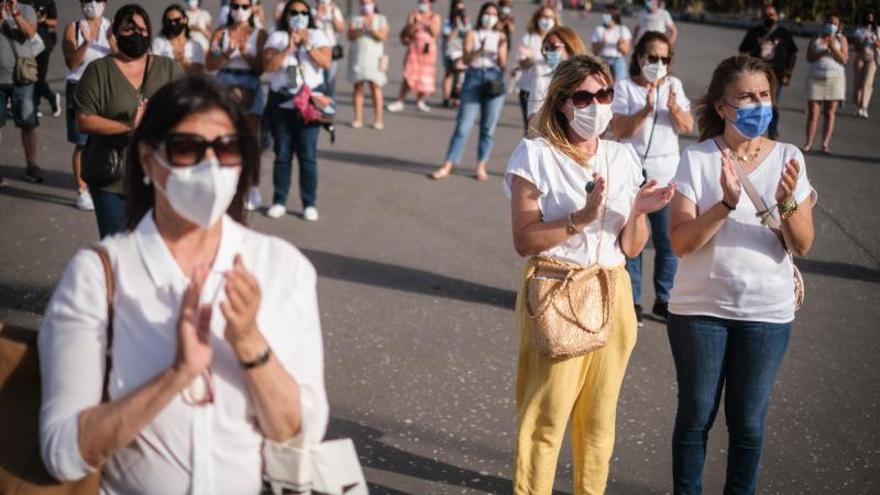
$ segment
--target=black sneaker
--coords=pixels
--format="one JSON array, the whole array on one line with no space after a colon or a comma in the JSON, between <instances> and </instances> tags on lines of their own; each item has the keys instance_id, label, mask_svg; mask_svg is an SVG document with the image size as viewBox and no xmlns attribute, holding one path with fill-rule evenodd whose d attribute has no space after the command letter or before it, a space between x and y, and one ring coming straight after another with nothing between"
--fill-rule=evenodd
<instances>
[{"instance_id":1,"label":"black sneaker","mask_svg":"<svg viewBox=\"0 0 880 495\"><path fill-rule=\"evenodd\" d=\"M25 169L24 177L26 181L33 183L41 183L44 181L42 171L38 165L34 164L28 164Z\"/></svg>"},{"instance_id":2,"label":"black sneaker","mask_svg":"<svg viewBox=\"0 0 880 495\"><path fill-rule=\"evenodd\" d=\"M668 302L660 301L655 301L652 310L653 315L654 315L665 320L668 316Z\"/></svg>"},{"instance_id":3,"label":"black sneaker","mask_svg":"<svg viewBox=\"0 0 880 495\"><path fill-rule=\"evenodd\" d=\"M634 309L636 316L637 322L639 327L643 326L643 310L641 305L640 304L636 304L634 305Z\"/></svg>"}]
</instances>

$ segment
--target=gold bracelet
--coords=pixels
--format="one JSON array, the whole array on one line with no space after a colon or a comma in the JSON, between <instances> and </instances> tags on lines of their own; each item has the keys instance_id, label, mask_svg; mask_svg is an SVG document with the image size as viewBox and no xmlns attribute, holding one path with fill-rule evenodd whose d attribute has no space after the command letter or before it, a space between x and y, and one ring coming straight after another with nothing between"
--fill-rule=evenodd
<instances>
[{"instance_id":1,"label":"gold bracelet","mask_svg":"<svg viewBox=\"0 0 880 495\"><path fill-rule=\"evenodd\" d=\"M798 209L798 205L796 201L793 196L782 203L777 203L777 207L779 211L781 219L784 221L789 219Z\"/></svg>"},{"instance_id":2,"label":"gold bracelet","mask_svg":"<svg viewBox=\"0 0 880 495\"><path fill-rule=\"evenodd\" d=\"M568 235L574 235L578 233L578 232L575 226L573 217L574 213L572 212L566 217L565 228Z\"/></svg>"}]
</instances>

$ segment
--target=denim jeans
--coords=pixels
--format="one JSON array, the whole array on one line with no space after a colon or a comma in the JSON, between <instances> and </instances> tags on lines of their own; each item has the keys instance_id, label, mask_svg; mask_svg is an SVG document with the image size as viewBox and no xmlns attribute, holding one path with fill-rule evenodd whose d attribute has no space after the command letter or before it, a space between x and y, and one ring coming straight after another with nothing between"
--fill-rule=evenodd
<instances>
[{"instance_id":1,"label":"denim jeans","mask_svg":"<svg viewBox=\"0 0 880 495\"><path fill-rule=\"evenodd\" d=\"M126 197L120 194L100 189L89 187L89 191L93 201L95 214L98 226L100 239L122 232L126 231L127 211L127 202Z\"/></svg>"},{"instance_id":2,"label":"denim jeans","mask_svg":"<svg viewBox=\"0 0 880 495\"><path fill-rule=\"evenodd\" d=\"M331 68L323 70L324 81L324 85L326 89L325 93L328 96L335 99L336 93L336 79L338 71L338 60L331 61Z\"/></svg>"},{"instance_id":3,"label":"denim jeans","mask_svg":"<svg viewBox=\"0 0 880 495\"><path fill-rule=\"evenodd\" d=\"M481 69L469 68L466 72L460 95L460 106L457 116L455 129L450 142L446 159L458 166L471 129L479 112L480 118L480 135L478 147L478 161L488 160L493 142L493 133L498 122L505 98L505 94L493 97L486 97L483 92L483 86L486 81L493 80L499 80L504 77L500 69L496 68Z\"/></svg>"},{"instance_id":4,"label":"denim jeans","mask_svg":"<svg viewBox=\"0 0 880 495\"><path fill-rule=\"evenodd\" d=\"M772 108L772 119L769 125L768 132L768 138L775 140L777 139L779 134L778 130L779 118L780 114L779 109L783 87L780 80L778 81L776 91L776 104Z\"/></svg>"},{"instance_id":5,"label":"denim jeans","mask_svg":"<svg viewBox=\"0 0 880 495\"><path fill-rule=\"evenodd\" d=\"M520 110L523 121L523 126L524 132L528 132L528 103L530 92L525 90L520 90L518 94Z\"/></svg>"},{"instance_id":6,"label":"denim jeans","mask_svg":"<svg viewBox=\"0 0 880 495\"><path fill-rule=\"evenodd\" d=\"M299 164L299 188L303 208L316 205L318 177L317 162L317 144L321 129L320 124L305 124L298 110L278 107L282 101L291 101L291 96L275 92L270 92L267 108L275 156L273 172L273 182L274 190L272 204L286 205L291 182L292 159L295 153Z\"/></svg>"},{"instance_id":7,"label":"denim jeans","mask_svg":"<svg viewBox=\"0 0 880 495\"><path fill-rule=\"evenodd\" d=\"M668 302L678 264L678 259L672 250L669 234L669 207L667 206L657 212L648 214L648 219L651 231L652 242L655 250L653 281L656 301L663 302ZM633 299L635 304L641 304L642 282L642 252L636 258L626 258L626 269L630 276L633 290Z\"/></svg>"},{"instance_id":8,"label":"denim jeans","mask_svg":"<svg viewBox=\"0 0 880 495\"><path fill-rule=\"evenodd\" d=\"M615 81L628 78L628 74L626 61L624 57L620 56L618 57L603 57L603 60L608 64L611 69L613 77Z\"/></svg>"},{"instance_id":9,"label":"denim jeans","mask_svg":"<svg viewBox=\"0 0 880 495\"><path fill-rule=\"evenodd\" d=\"M784 356L791 332L791 323L780 324L763 322L730 320L706 316L686 316L670 314L667 321L669 341L675 363L678 385L678 405L673 436L673 481L675 495L694 495L702 493L702 477L708 435L714 421L724 388L725 408L729 438L725 495L748 495L755 494L763 443L764 423L773 383Z\"/></svg>"}]
</instances>

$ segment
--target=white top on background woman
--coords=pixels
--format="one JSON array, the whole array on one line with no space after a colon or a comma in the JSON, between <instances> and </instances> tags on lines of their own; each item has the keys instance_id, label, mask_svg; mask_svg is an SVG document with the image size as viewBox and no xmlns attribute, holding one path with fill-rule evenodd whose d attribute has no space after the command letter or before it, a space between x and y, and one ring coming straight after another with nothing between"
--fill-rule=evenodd
<instances>
[{"instance_id":1,"label":"white top on background woman","mask_svg":"<svg viewBox=\"0 0 880 495\"><path fill-rule=\"evenodd\" d=\"M540 7L533 15L527 26L526 32L522 37L516 51L517 60L522 74L516 85L517 90L528 92L532 85L535 74L535 65L544 61L542 50L542 42L547 33L559 23L556 14L556 10L548 7Z\"/></svg>"},{"instance_id":2,"label":"white top on background woman","mask_svg":"<svg viewBox=\"0 0 880 495\"><path fill-rule=\"evenodd\" d=\"M204 52L208 51L210 45L210 41L212 26L212 18L210 13L205 9L201 9L201 0L187 0L186 4L187 6L186 12L189 22L190 34L193 40L200 44Z\"/></svg>"},{"instance_id":3,"label":"white top on background woman","mask_svg":"<svg viewBox=\"0 0 880 495\"><path fill-rule=\"evenodd\" d=\"M155 94L133 138L127 187L130 193L128 230L101 243L113 266L112 322L108 321L107 288L102 262L96 251L80 250L69 264L49 304L39 337L43 401L40 420L42 458L50 473L62 480L80 479L102 466L102 494L150 493L199 495L259 493L262 481L262 446L266 440L283 441L298 436L309 444L321 441L329 418L323 375L323 350L317 301L315 270L304 256L286 241L255 232L242 225L244 196L260 151L239 106L211 79L194 76L165 86ZM109 401L102 403L102 388L106 372ZM109 370L104 368L107 350L112 357ZM108 326L112 324L112 344L108 350Z\"/></svg>"},{"instance_id":4,"label":"white top on background woman","mask_svg":"<svg viewBox=\"0 0 880 495\"><path fill-rule=\"evenodd\" d=\"M102 15L105 10L106 2L83 2L83 18L71 23L66 27L64 44L62 46L68 68L66 81L77 82L80 78L89 63L110 53L111 49L108 34L112 22Z\"/></svg>"},{"instance_id":5,"label":"white top on background woman","mask_svg":"<svg viewBox=\"0 0 880 495\"><path fill-rule=\"evenodd\" d=\"M205 60L205 52L201 44L191 37L192 32L188 25L188 19L183 9L175 4L166 8L162 18L162 29L159 36L154 38L151 47L151 52L155 55L163 56L174 59L188 72L199 72L204 68Z\"/></svg>"}]
</instances>

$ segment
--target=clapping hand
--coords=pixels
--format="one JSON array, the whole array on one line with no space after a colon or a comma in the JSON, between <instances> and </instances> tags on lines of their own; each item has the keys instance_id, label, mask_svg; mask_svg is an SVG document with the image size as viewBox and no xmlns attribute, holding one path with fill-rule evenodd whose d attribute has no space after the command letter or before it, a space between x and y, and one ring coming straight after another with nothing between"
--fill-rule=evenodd
<instances>
[{"instance_id":1,"label":"clapping hand","mask_svg":"<svg viewBox=\"0 0 880 495\"><path fill-rule=\"evenodd\" d=\"M203 373L211 363L213 355L210 325L212 310L210 305L202 305L200 301L202 289L209 273L208 266L200 265L193 270L188 287L184 295L177 326L177 356L175 362L175 369L191 379Z\"/></svg>"},{"instance_id":2,"label":"clapping hand","mask_svg":"<svg viewBox=\"0 0 880 495\"><path fill-rule=\"evenodd\" d=\"M739 201L742 190L742 186L740 182L734 166L729 155L729 148L722 151L722 165L720 182L723 193L723 200L732 207L736 207Z\"/></svg>"},{"instance_id":3,"label":"clapping hand","mask_svg":"<svg viewBox=\"0 0 880 495\"><path fill-rule=\"evenodd\" d=\"M579 215L578 221L585 223L588 225L597 219L599 214L599 209L604 201L606 184L605 178L595 173L593 175L593 189L588 193L585 207L576 213Z\"/></svg>"},{"instance_id":4,"label":"clapping hand","mask_svg":"<svg viewBox=\"0 0 880 495\"><path fill-rule=\"evenodd\" d=\"M649 112L653 111L655 107L656 101L655 83L649 81L646 88L647 92L646 97L645 111Z\"/></svg>"},{"instance_id":5,"label":"clapping hand","mask_svg":"<svg viewBox=\"0 0 880 495\"><path fill-rule=\"evenodd\" d=\"M791 159L785 166L781 177L779 181L775 195L776 203L785 203L791 198L797 185L800 169L800 165L795 159Z\"/></svg>"},{"instance_id":6,"label":"clapping hand","mask_svg":"<svg viewBox=\"0 0 880 495\"><path fill-rule=\"evenodd\" d=\"M677 102L676 92L671 88L670 89L669 94L667 102L667 107L670 113L674 114L679 112L680 108Z\"/></svg>"},{"instance_id":7,"label":"clapping hand","mask_svg":"<svg viewBox=\"0 0 880 495\"><path fill-rule=\"evenodd\" d=\"M644 184L640 189L632 206L633 214L638 215L656 212L665 207L671 200L675 192L675 185L672 181L666 187L659 187L656 179L651 179Z\"/></svg>"},{"instance_id":8,"label":"clapping hand","mask_svg":"<svg viewBox=\"0 0 880 495\"><path fill-rule=\"evenodd\" d=\"M239 342L244 341L258 332L256 320L261 301L261 290L258 281L244 266L240 255L236 255L233 264L233 268L226 273L226 282L225 291L228 299L220 304L220 309L226 320L224 337L233 347Z\"/></svg>"}]
</instances>

